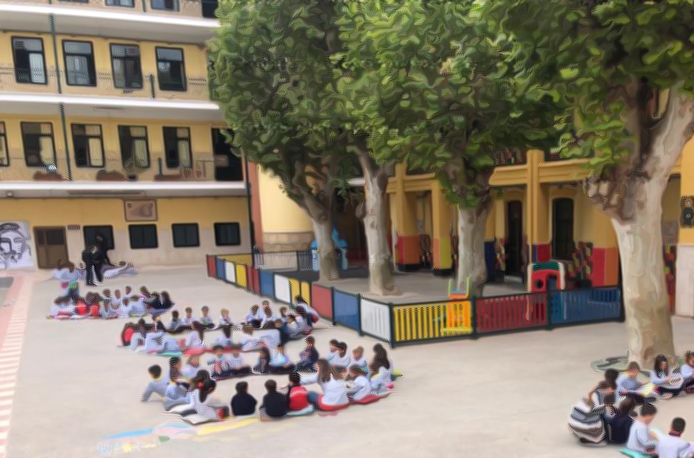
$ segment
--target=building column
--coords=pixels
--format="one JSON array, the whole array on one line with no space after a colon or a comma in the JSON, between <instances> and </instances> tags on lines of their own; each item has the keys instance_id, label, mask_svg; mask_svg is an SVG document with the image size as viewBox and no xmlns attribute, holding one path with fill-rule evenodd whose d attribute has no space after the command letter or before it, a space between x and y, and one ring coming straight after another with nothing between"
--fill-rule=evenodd
<instances>
[{"instance_id":1,"label":"building column","mask_svg":"<svg viewBox=\"0 0 694 458\"><path fill-rule=\"evenodd\" d=\"M694 228L682 227L680 222L679 236L676 261L676 286L675 314L681 316L694 317ZM682 154L681 167L681 186L680 190L681 198L687 196L694 196L694 144L691 139L685 146ZM680 214L682 210L678 204Z\"/></svg>"},{"instance_id":2,"label":"building column","mask_svg":"<svg viewBox=\"0 0 694 458\"><path fill-rule=\"evenodd\" d=\"M398 270L403 271L418 270L421 264L420 255L419 237L416 225L416 200L414 195L409 195L405 192L404 181L404 165L399 163L396 167L396 190L393 196L391 211L393 226L393 231L395 234L395 261Z\"/></svg>"},{"instance_id":3,"label":"building column","mask_svg":"<svg viewBox=\"0 0 694 458\"><path fill-rule=\"evenodd\" d=\"M541 184L539 178L539 165L544 159L544 152L537 150L532 150L527 153L528 176L527 187L527 194L528 216L526 225L528 241L529 262L531 263L548 262L551 258L551 252L549 230L549 211L550 201L549 186Z\"/></svg>"},{"instance_id":4,"label":"building column","mask_svg":"<svg viewBox=\"0 0 694 458\"><path fill-rule=\"evenodd\" d=\"M619 278L619 254L617 246L617 240L609 216L598 210L592 202L588 202L591 212L591 227L594 232L590 238L593 242L594 246L591 257L592 269L590 278L592 286L614 286L618 284Z\"/></svg>"},{"instance_id":5,"label":"building column","mask_svg":"<svg viewBox=\"0 0 694 458\"><path fill-rule=\"evenodd\" d=\"M435 180L432 184L432 232L433 245L432 249L433 265L433 271L434 275L448 276L453 272L452 265L452 250L458 247L451 247L451 206L445 197L444 193L438 180Z\"/></svg>"}]
</instances>

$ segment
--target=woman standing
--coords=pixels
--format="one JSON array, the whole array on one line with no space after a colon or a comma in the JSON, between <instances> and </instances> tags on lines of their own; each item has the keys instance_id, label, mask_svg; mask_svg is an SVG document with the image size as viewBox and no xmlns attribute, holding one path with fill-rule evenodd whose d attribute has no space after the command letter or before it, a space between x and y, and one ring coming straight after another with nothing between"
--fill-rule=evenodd
<instances>
[{"instance_id":1,"label":"woman standing","mask_svg":"<svg viewBox=\"0 0 694 458\"><path fill-rule=\"evenodd\" d=\"M606 435L605 424L603 420L603 415L605 411L604 399L608 395L614 394L614 388L609 385L607 381L601 381L598 386L576 404L573 408L569 418L569 427L573 433L583 445L590 446L602 446L606 445L605 439Z\"/></svg>"}]
</instances>

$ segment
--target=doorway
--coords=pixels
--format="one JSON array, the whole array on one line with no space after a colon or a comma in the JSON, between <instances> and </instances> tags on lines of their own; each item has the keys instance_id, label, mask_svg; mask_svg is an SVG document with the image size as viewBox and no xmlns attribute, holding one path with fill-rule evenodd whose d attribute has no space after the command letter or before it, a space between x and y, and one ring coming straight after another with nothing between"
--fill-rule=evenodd
<instances>
[{"instance_id":1,"label":"doorway","mask_svg":"<svg viewBox=\"0 0 694 458\"><path fill-rule=\"evenodd\" d=\"M36 242L37 260L38 268L43 269L50 269L57 268L60 260L69 261L65 227L35 227L34 232Z\"/></svg>"},{"instance_id":2,"label":"doorway","mask_svg":"<svg viewBox=\"0 0 694 458\"><path fill-rule=\"evenodd\" d=\"M216 12L218 5L218 0L202 0L202 16L205 18L209 18L216 19Z\"/></svg>"},{"instance_id":3,"label":"doorway","mask_svg":"<svg viewBox=\"0 0 694 458\"><path fill-rule=\"evenodd\" d=\"M522 201L510 201L507 205L507 233L506 252L507 256L506 263L506 275L513 276L522 277L522 261L523 239L523 228L522 205Z\"/></svg>"},{"instance_id":4,"label":"doorway","mask_svg":"<svg viewBox=\"0 0 694 458\"><path fill-rule=\"evenodd\" d=\"M243 181L243 172L240 158L234 154L230 146L226 143L226 139L222 133L222 129L217 128L213 128L211 132L212 136L212 145L215 158L215 181Z\"/></svg>"}]
</instances>

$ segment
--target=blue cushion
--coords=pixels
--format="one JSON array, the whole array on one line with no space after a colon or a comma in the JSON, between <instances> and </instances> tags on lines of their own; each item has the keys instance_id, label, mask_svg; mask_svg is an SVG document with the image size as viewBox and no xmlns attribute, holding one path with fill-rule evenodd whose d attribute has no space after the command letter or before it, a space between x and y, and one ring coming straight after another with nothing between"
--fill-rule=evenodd
<instances>
[{"instance_id":1,"label":"blue cushion","mask_svg":"<svg viewBox=\"0 0 694 458\"><path fill-rule=\"evenodd\" d=\"M633 451L629 449L625 448L624 448L619 451L623 454L633 458L647 458L653 456L636 451Z\"/></svg>"}]
</instances>

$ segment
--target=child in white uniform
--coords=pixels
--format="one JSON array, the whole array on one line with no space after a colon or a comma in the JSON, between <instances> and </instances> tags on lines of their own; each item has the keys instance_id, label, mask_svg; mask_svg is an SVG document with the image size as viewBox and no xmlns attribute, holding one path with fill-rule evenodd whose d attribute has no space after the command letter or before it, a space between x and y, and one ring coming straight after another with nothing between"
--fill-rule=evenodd
<instances>
[{"instance_id":1,"label":"child in white uniform","mask_svg":"<svg viewBox=\"0 0 694 458\"><path fill-rule=\"evenodd\" d=\"M147 402L153 393L159 394L163 398L166 393L167 384L168 384L167 380L161 377L162 373L160 365L153 365L148 368L148 371L152 379L147 385L145 390L142 395L141 400L143 402Z\"/></svg>"},{"instance_id":2,"label":"child in white uniform","mask_svg":"<svg viewBox=\"0 0 694 458\"><path fill-rule=\"evenodd\" d=\"M254 328L249 325L243 327L243 331L239 338L240 343L242 346L242 351L249 351L255 349L260 346L260 339L253 337Z\"/></svg>"},{"instance_id":3,"label":"child in white uniform","mask_svg":"<svg viewBox=\"0 0 694 458\"><path fill-rule=\"evenodd\" d=\"M229 310L225 308L221 309L221 316L218 323L217 327L220 328L226 326L233 326L233 323L229 316Z\"/></svg>"},{"instance_id":4,"label":"child in white uniform","mask_svg":"<svg viewBox=\"0 0 694 458\"><path fill-rule=\"evenodd\" d=\"M370 382L365 373L360 367L354 365L349 369L355 377L351 387L348 391L348 397L353 401L361 401L369 396L373 395L373 389Z\"/></svg>"}]
</instances>

